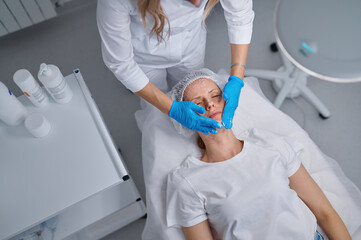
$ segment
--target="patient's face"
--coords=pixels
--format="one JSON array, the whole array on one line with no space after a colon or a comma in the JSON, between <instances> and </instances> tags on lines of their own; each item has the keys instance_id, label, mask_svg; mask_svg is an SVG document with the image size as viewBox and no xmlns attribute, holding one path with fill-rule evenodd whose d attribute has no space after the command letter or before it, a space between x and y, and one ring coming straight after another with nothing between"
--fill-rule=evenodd
<instances>
[{"instance_id":1,"label":"patient's face","mask_svg":"<svg viewBox=\"0 0 361 240\"><path fill-rule=\"evenodd\" d=\"M189 85L185 90L183 100L187 101L191 101L200 106L201 106L207 111L201 115L215 120L222 123L222 115L225 104L225 100L223 99L221 90L219 88L212 80L204 78L200 78L202 79L198 79Z\"/></svg>"}]
</instances>

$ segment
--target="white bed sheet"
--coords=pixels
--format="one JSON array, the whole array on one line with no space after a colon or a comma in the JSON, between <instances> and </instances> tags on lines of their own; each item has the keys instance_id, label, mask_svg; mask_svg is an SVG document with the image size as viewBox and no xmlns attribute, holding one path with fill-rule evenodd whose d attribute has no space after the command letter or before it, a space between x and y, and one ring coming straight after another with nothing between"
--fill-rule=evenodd
<instances>
[{"instance_id":1,"label":"white bed sheet","mask_svg":"<svg viewBox=\"0 0 361 240\"><path fill-rule=\"evenodd\" d=\"M272 105L263 94L256 78L250 77L245 79L245 86L242 90L237 110L234 119L234 125L233 130L236 136L240 135L244 131L251 128L262 128L283 135L292 137L300 142L305 146L305 150L301 153L300 157L305 167L324 192L345 223L353 239L361 239L361 192L344 174L337 162L323 153L311 139L307 133L291 118ZM149 105L144 108L136 112L136 119L139 127L142 132L142 152L145 186L146 184L146 201L148 216L142 238L144 240L170 240L185 239L182 230L174 228L167 228L165 220L165 205L166 177L169 172L183 161L187 155L200 153L195 143L196 136L187 138L177 134L169 117L163 114L157 109ZM227 74L219 72L220 76L227 80Z\"/></svg>"}]
</instances>

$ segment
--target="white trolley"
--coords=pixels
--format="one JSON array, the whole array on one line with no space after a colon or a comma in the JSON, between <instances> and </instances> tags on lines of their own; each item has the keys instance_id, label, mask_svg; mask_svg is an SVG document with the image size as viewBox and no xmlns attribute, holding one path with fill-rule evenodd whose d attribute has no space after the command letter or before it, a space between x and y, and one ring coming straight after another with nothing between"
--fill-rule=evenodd
<instances>
[{"instance_id":1,"label":"white trolley","mask_svg":"<svg viewBox=\"0 0 361 240\"><path fill-rule=\"evenodd\" d=\"M9 127L0 121L0 239L19 239L33 231L42 231L44 239L98 239L145 215L146 208L126 167L117 149L114 144L100 113L85 83L80 71L76 69L72 74L67 76L66 80L74 94L72 100L66 104L58 104L52 101L45 108L35 108L24 95L18 98L25 105L29 112L40 112L50 121L52 128L50 132L46 137L38 139L31 136L26 130L23 124L15 127ZM56 227L54 231L47 230Z\"/></svg>"}]
</instances>

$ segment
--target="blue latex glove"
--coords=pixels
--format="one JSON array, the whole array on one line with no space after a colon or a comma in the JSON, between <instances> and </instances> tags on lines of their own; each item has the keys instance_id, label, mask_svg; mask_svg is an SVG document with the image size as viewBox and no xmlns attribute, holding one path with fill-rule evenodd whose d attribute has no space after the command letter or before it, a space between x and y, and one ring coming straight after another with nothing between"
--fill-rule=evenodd
<instances>
[{"instance_id":1,"label":"blue latex glove","mask_svg":"<svg viewBox=\"0 0 361 240\"><path fill-rule=\"evenodd\" d=\"M205 113L205 109L192 102L188 101L176 102L178 101L173 101L173 103L169 113L169 117L173 118L184 126L192 130L195 130L203 133L207 135L210 133L217 134L217 130L214 128L222 128L222 124L214 120L200 115L195 112L197 112L201 114Z\"/></svg>"},{"instance_id":2,"label":"blue latex glove","mask_svg":"<svg viewBox=\"0 0 361 240\"><path fill-rule=\"evenodd\" d=\"M224 88L223 93L223 97L226 102L223 113L222 118L223 123L226 129L228 129L232 128L233 122L232 124L235 111L238 106L239 97L240 95L241 89L244 85L244 83L242 79L238 77L234 76L230 76L227 83Z\"/></svg>"}]
</instances>

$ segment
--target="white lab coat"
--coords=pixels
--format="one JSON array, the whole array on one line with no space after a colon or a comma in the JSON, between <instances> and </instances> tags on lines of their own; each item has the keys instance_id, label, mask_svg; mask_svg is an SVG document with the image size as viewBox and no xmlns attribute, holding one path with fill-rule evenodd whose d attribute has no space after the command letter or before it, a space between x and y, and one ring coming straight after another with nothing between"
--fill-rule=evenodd
<instances>
[{"instance_id":1,"label":"white lab coat","mask_svg":"<svg viewBox=\"0 0 361 240\"><path fill-rule=\"evenodd\" d=\"M98 0L97 15L97 20L99 32L102 40L102 53L105 64L126 87L132 91L136 92L144 88L149 81L149 77L145 73L145 69L165 69L180 66L182 71L191 70L196 67L200 67L203 63L205 44L205 31L201 23L207 0L201 0L200 6L196 7L187 0L162 0L161 5L169 20L171 28L169 38L167 38L168 24L164 26L164 36L166 36L166 40L159 43L155 34L149 35L150 31L153 26L153 19L149 16L146 17L147 28L145 29L138 9L136 0ZM254 17L254 13L252 9L252 0L220 0L224 11L225 18L227 22L229 41L234 44L246 44L250 43L252 32L252 25Z\"/></svg>"}]
</instances>

